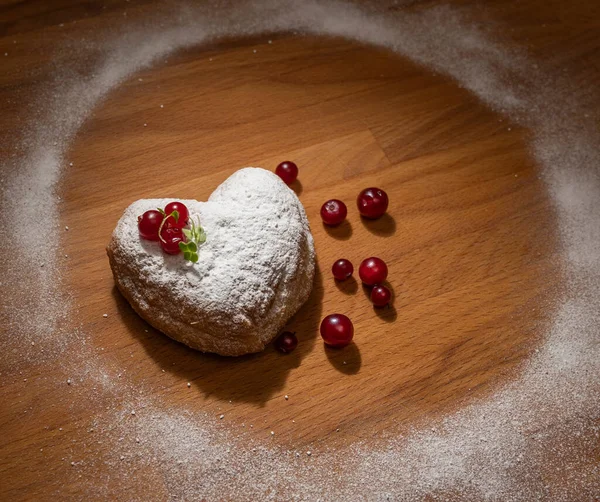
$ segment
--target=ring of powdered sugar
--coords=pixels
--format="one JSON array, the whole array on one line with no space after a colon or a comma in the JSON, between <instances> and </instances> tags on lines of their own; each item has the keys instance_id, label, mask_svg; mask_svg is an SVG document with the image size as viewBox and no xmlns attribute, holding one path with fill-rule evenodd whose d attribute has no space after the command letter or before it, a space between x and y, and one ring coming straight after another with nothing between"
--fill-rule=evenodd
<instances>
[{"instance_id":1,"label":"ring of powdered sugar","mask_svg":"<svg viewBox=\"0 0 600 502\"><path fill-rule=\"evenodd\" d=\"M494 109L529 127L533 134L532 149L555 206L564 260L566 287L553 316L552 326L522 374L488 399L470 405L444 418L432 428L375 444L356 443L340 451L314 451L308 462L305 452L280 451L272 446L225 448L223 442L235 440L212 426L211 420L182 412L174 414L159 410L149 397L147 418L136 420L136 435L143 435L150 459L160 457L164 481L173 498L215 498L276 499L282 492L290 499L420 499L425 496L459 491L475 499L527 500L546 496L564 498L564 490L591 495L598 486L597 467L583 461L577 470L566 470L559 486L537 474L547 467L544 455L552 450L542 431L551 430L568 444L574 429L585 436L599 413L597 385L600 375L598 333L600 305L600 219L595 208L600 207L599 155L594 146L600 143L592 122L568 87L568 80L545 74L526 57L491 40L457 10L445 7L424 8L411 13L389 14L367 13L351 5L313 0L298 2L255 1L251 6L213 14L189 7L149 26L134 28L104 44L105 56L90 75L56 87L46 102L47 115L32 126L18 161L21 169L6 183L3 196L12 202L3 216L32 222L35 232L15 234L15 225L1 231L24 250L42 239L49 244L36 257L49 265L57 258L57 204L52 188L59 178L65 152L80 125L104 96L136 71L148 67L171 52L227 35L243 36L294 29L313 34L340 36L394 51L437 72L448 75ZM21 328L32 332L51 331L61 309L39 300L56 298L56 267L36 268L37 299L46 309L32 309L18 321ZM25 252L14 268L22 271L39 264ZM334 482L329 466L336 464L343 474L343 482ZM115 472L132 473L121 463ZM563 451L551 451L560 462ZM37 203L28 203L33 193Z\"/></svg>"}]
</instances>

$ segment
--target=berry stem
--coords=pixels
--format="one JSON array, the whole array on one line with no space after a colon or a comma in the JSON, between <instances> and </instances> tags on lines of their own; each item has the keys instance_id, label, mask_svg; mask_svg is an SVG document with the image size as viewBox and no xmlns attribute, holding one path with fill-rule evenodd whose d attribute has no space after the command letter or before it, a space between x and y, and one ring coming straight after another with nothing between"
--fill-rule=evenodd
<instances>
[{"instance_id":1,"label":"berry stem","mask_svg":"<svg viewBox=\"0 0 600 502\"><path fill-rule=\"evenodd\" d=\"M163 227L165 223L169 217L173 217L175 221L175 223L177 223L179 218L179 213L176 209L174 211L164 217L160 225L158 232L159 237L160 241L166 244L167 242L162 236L161 234ZM159 211L163 212L164 213L165 212L159 209Z\"/></svg>"}]
</instances>

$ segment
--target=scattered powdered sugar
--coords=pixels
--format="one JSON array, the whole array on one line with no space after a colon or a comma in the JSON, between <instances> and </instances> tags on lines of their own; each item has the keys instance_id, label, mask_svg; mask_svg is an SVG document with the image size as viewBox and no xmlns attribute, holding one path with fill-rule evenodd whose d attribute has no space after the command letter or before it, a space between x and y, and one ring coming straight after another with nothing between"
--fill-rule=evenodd
<instances>
[{"instance_id":1,"label":"scattered powdered sugar","mask_svg":"<svg viewBox=\"0 0 600 502\"><path fill-rule=\"evenodd\" d=\"M337 2L306 1L302 2L258 1L247 7L208 14L190 7L157 25L135 27L106 44L105 56L89 76L72 81L47 104L48 112L32 130L22 146L26 154L14 159L19 168L3 189L6 223L22 213L50 243L58 232L57 201L53 192L69 142L94 105L123 79L174 50L223 35L243 35L282 30L301 30L314 34L337 35L390 49L455 80L493 108L531 128L532 148L555 205L564 259L566 284L549 331L521 375L487 399L472 404L406 436L350 445L335 451L312 446L309 451L289 451L269 443L257 444L226 429L224 421L179 409L168 409L144 390L145 410L126 420L140 395L125 387L118 392L123 407L116 417L104 417L107 442L127 437L138 454L115 451L115 463L105 459L112 475L93 484L117 495L119 483L128 484L142 466L157 472L170 499L402 500L445 499L460 493L463 500L593 499L600 491L598 466L578 456L580 451L594 451L598 443L600 360L600 189L597 117L588 118L568 80L534 67L526 55L497 44L455 8L433 7L382 15ZM52 330L66 303L49 304L39 320L31 312L61 292L55 275L58 246L52 244L41 250L44 267L26 251L34 242L4 223L1 235L17 245L21 256L10 264L8 281L24 273L31 279L41 278L34 299L28 299L29 289L6 309L13 329L23 320L32 326L47 320L42 330L57 336ZM106 373L96 367L88 376L101 381ZM85 356L75 364L86 365ZM113 392L107 384L102 391Z\"/></svg>"}]
</instances>

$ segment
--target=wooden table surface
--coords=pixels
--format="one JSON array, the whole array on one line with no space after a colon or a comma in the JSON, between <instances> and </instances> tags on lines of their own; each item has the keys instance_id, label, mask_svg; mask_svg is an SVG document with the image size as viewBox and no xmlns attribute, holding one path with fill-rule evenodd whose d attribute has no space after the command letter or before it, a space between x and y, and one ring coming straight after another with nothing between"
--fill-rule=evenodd
<instances>
[{"instance_id":1,"label":"wooden table surface","mask_svg":"<svg viewBox=\"0 0 600 502\"><path fill-rule=\"evenodd\" d=\"M144 384L161 402L214 414L226 413L230 428L253 422L257 439L276 429L275 442L296 447L319 444L331 447L379 435L392 427L408 427L448 412L474 398L489 395L519 367L534 348L550 318L550 306L561 284L554 217L549 198L528 149L528 132L504 120L450 80L385 51L342 40L278 34L269 45L266 37L227 41L182 51L155 67L136 74L108 96L83 125L67 155L70 163L60 183L60 219L72 230L61 238L61 251L70 258L60 265L74 308L68 322L88 335L96 356L121 373L131 387ZM312 297L288 325L301 340L296 352L283 357L270 346L259 355L232 359L196 353L153 330L135 314L114 287L104 248L123 209L135 199L168 196L204 200L219 183L241 166L252 165L272 169L282 160L293 159L301 169L295 188L306 209L315 240L319 268ZM78 390L63 384L69 376L62 365L30 362L16 368L5 364L0 393L0 500L43 500L50 491L58 498L86 499L84 483L74 478L63 460L77 442L85 439L91 418L114 402L114 396L99 394L84 400ZM0 51L2 55L0 135L7 146L30 118L24 110L64 53L52 49L67 41L105 29L126 10L132 18L145 16L158 2L17 1L0 1ZM592 2L505 1L486 5L462 1L508 27L505 39L527 48L536 57L568 66L573 79L600 78L600 26ZM389 265L394 308L374 310L363 287L355 281L335 284L329 266L341 256L356 264L369 255L381 256ZM326 350L317 335L321 318L332 312L348 313L355 325L355 344L343 350ZM388 215L377 221L361 221L353 203L360 189L375 185L387 190L391 201ZM341 198L349 205L349 220L338 229L323 228L318 208L328 198ZM109 453L100 446L88 454L100 457ZM123 486L122 499L131 498L130 487Z\"/></svg>"}]
</instances>

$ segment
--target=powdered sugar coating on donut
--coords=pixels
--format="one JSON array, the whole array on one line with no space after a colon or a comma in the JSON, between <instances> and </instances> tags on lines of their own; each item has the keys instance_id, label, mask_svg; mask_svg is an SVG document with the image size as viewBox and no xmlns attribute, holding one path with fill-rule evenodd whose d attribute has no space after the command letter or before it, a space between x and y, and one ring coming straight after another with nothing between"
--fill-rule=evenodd
<instances>
[{"instance_id":1,"label":"powdered sugar coating on donut","mask_svg":"<svg viewBox=\"0 0 600 502\"><path fill-rule=\"evenodd\" d=\"M199 261L194 264L183 259L182 255L169 255L163 252L159 243L140 239L136 218L147 210L164 206L175 198L138 200L129 206L117 224L107 249L116 283L136 311L151 324L171 337L199 350L228 355L239 355L262 350L308 298L312 288L315 266L314 244L304 209L296 194L273 173L259 168L245 168L236 172L217 188L206 203L184 199L192 218L199 218L208 240L198 249Z\"/></svg>"}]
</instances>

